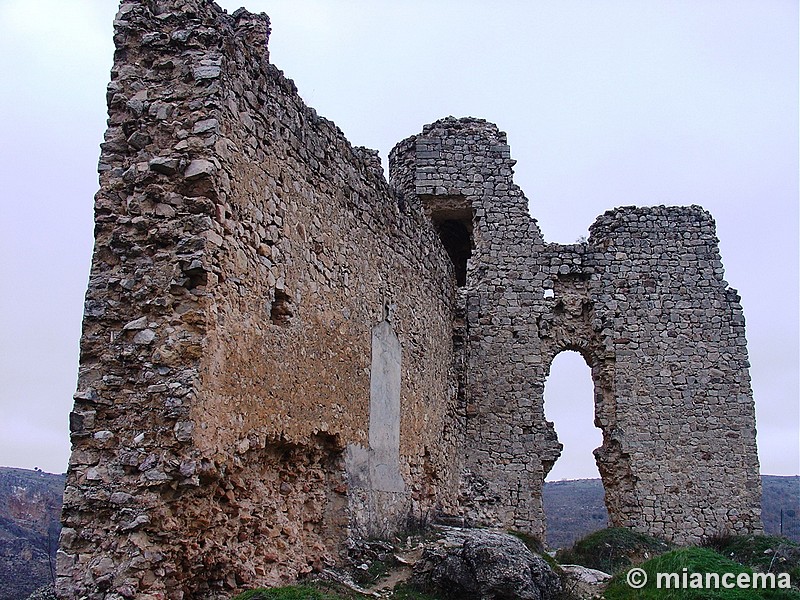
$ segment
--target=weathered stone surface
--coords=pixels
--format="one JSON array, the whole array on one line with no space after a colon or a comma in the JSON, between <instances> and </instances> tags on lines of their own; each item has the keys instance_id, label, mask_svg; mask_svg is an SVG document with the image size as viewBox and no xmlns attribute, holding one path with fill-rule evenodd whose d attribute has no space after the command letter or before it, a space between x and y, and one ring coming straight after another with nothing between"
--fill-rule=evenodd
<instances>
[{"instance_id":1,"label":"weathered stone surface","mask_svg":"<svg viewBox=\"0 0 800 600\"><path fill-rule=\"evenodd\" d=\"M187 180L192 180L212 176L216 171L215 165L210 161L202 159L191 160L191 162L187 167L184 176Z\"/></svg>"},{"instance_id":2,"label":"weathered stone surface","mask_svg":"<svg viewBox=\"0 0 800 600\"><path fill-rule=\"evenodd\" d=\"M505 533L479 529L446 529L436 544L426 547L421 560L414 566L414 579L416 584L424 588L435 588L465 600L545 600L556 598L561 589L561 581L544 559L530 551L518 538Z\"/></svg>"},{"instance_id":3,"label":"weathered stone surface","mask_svg":"<svg viewBox=\"0 0 800 600\"><path fill-rule=\"evenodd\" d=\"M95 199L96 241L83 326L79 380L71 422L73 446L64 505L57 588L61 598L200 598L254 586L280 583L345 560L348 542L393 533L440 515L542 535L541 484L561 450L551 424L544 420L542 390L553 356L566 349L579 350L593 369L597 421L605 436L597 455L612 523L686 542L720 531L758 531L759 480L743 318L738 296L724 280L712 218L699 207L616 208L597 219L586 244L546 244L514 179L506 134L480 119L442 119L394 147L387 183L375 151L351 146L336 126L303 104L293 83L267 61L268 18L241 10L229 16L209 0L136 0L123 2L115 22L116 60L108 90L109 124L100 160L100 189Z\"/></svg>"},{"instance_id":4,"label":"weathered stone surface","mask_svg":"<svg viewBox=\"0 0 800 600\"><path fill-rule=\"evenodd\" d=\"M155 157L149 161L149 167L154 171L167 175L171 175L177 172L180 163L178 159L165 157Z\"/></svg>"},{"instance_id":5,"label":"weathered stone surface","mask_svg":"<svg viewBox=\"0 0 800 600\"><path fill-rule=\"evenodd\" d=\"M562 581L564 591L575 597L588 600L601 598L611 576L604 572L579 565L560 565L563 574Z\"/></svg>"},{"instance_id":6,"label":"weathered stone surface","mask_svg":"<svg viewBox=\"0 0 800 600\"><path fill-rule=\"evenodd\" d=\"M215 79L219 77L221 73L221 69L220 66L214 65L198 65L193 69L192 73L195 79L199 81L206 79ZM172 39L180 39L178 36Z\"/></svg>"}]
</instances>

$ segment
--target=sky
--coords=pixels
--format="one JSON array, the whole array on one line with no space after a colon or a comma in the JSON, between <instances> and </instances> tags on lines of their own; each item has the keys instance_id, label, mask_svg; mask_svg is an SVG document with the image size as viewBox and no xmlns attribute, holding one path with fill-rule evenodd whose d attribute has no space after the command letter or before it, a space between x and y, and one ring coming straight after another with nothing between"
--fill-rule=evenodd
<instances>
[{"instance_id":1,"label":"sky","mask_svg":"<svg viewBox=\"0 0 800 600\"><path fill-rule=\"evenodd\" d=\"M448 115L484 117L508 133L516 177L547 240L570 243L585 235L596 216L619 205L701 204L715 216L727 281L741 293L746 321L762 474L800 474L800 407L798 189L798 3L794 0L535 0L531 1L245 0L250 11L271 16L270 60L294 79L305 102L338 125L352 143L378 149L384 162L393 144L421 130L423 125ZM112 59L113 0L0 0L0 321L0 465L64 472L69 455L68 418L76 383L83 299L91 259L93 196L98 187L96 168L106 120L105 91ZM591 451L602 442L592 423L592 386L588 367L572 352L557 357L545 390L546 410L565 448L549 479L597 477ZM231 13L241 4L225 0L219 4Z\"/></svg>"}]
</instances>

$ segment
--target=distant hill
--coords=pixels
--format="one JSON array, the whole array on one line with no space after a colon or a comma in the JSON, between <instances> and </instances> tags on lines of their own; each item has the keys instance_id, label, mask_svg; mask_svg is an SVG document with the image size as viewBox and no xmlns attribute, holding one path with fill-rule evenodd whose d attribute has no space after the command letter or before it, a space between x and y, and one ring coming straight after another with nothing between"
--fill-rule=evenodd
<instances>
[{"instance_id":1,"label":"distant hill","mask_svg":"<svg viewBox=\"0 0 800 600\"><path fill-rule=\"evenodd\" d=\"M0 467L0 600L22 600L38 588L53 581L55 557L60 529L60 516L65 477L37 471Z\"/></svg>"},{"instance_id":2,"label":"distant hill","mask_svg":"<svg viewBox=\"0 0 800 600\"><path fill-rule=\"evenodd\" d=\"M800 543L800 476L783 477L779 476L762 476L762 517L766 533L776 535L781 534L781 510L783 514L783 524L782 535Z\"/></svg>"},{"instance_id":3,"label":"distant hill","mask_svg":"<svg viewBox=\"0 0 800 600\"><path fill-rule=\"evenodd\" d=\"M581 479L545 483L543 491L544 508L547 521L547 546L553 549L570 547L577 540L593 532L608 526L608 514L604 502L604 490L600 479Z\"/></svg>"},{"instance_id":4,"label":"distant hill","mask_svg":"<svg viewBox=\"0 0 800 600\"><path fill-rule=\"evenodd\" d=\"M607 513L604 503L604 493L600 479L583 479L545 483L543 494L544 507L547 518L547 545L552 548L566 548L589 533L606 527ZM781 511L783 511L783 535L800 543L800 475L790 477L762 475L762 517L766 533L776 535L781 534Z\"/></svg>"}]
</instances>

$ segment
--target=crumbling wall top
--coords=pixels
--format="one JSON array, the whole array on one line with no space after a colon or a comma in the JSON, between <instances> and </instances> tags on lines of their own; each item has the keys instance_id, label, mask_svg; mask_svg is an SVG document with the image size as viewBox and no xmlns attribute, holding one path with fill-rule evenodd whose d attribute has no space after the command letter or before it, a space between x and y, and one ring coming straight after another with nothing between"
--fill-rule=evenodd
<instances>
[{"instance_id":1,"label":"crumbling wall top","mask_svg":"<svg viewBox=\"0 0 800 600\"><path fill-rule=\"evenodd\" d=\"M668 224L672 225L669 230L675 235L681 237L690 231L705 231L716 241L715 223L711 214L700 205L682 206L621 206L607 211L598 217L590 227L590 239L598 241L610 236L614 236L616 231L623 235L629 235L627 230L632 224L657 223L663 230L663 225Z\"/></svg>"}]
</instances>

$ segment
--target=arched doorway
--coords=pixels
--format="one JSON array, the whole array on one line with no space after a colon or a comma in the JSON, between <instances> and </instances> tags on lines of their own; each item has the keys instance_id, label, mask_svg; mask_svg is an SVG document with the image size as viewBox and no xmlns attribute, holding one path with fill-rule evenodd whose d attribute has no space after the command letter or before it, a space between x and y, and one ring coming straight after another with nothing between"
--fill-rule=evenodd
<instances>
[{"instance_id":1,"label":"arched doorway","mask_svg":"<svg viewBox=\"0 0 800 600\"><path fill-rule=\"evenodd\" d=\"M543 491L543 502L546 521L547 543L551 548L566 547L591 532L606 527L608 523L608 514L604 501L604 490L593 451L603 444L603 436L601 430L595 426L595 393L592 372L583 356L576 351L567 350L558 354L552 362L544 391L545 414L548 421L552 421L563 448L561 454L546 479Z\"/></svg>"}]
</instances>

